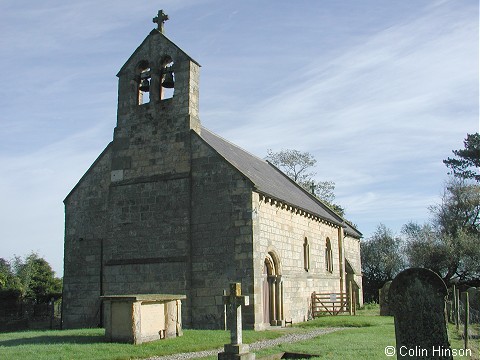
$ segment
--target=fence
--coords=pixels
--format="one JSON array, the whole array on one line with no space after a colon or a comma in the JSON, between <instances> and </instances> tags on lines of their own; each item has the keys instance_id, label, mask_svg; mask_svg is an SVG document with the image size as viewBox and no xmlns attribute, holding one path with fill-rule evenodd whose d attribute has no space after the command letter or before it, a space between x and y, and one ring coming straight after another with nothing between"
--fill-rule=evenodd
<instances>
[{"instance_id":1,"label":"fence","mask_svg":"<svg viewBox=\"0 0 480 360\"><path fill-rule=\"evenodd\" d=\"M313 318L323 315L337 315L340 313L349 311L347 301L347 297L345 293L319 293L313 292L311 304L312 304L312 314Z\"/></svg>"},{"instance_id":2,"label":"fence","mask_svg":"<svg viewBox=\"0 0 480 360\"><path fill-rule=\"evenodd\" d=\"M3 300L0 303L0 331L14 331L30 329L60 329L61 307L61 300L53 301L47 304L36 304L26 301L17 300L13 301Z\"/></svg>"},{"instance_id":3,"label":"fence","mask_svg":"<svg viewBox=\"0 0 480 360\"><path fill-rule=\"evenodd\" d=\"M475 348L477 351L480 347L479 341L480 337L480 289L470 288L466 291L462 292L454 286L452 290L452 312L451 320L456 326L457 332L462 334L462 337L464 341L464 349L470 349Z\"/></svg>"}]
</instances>

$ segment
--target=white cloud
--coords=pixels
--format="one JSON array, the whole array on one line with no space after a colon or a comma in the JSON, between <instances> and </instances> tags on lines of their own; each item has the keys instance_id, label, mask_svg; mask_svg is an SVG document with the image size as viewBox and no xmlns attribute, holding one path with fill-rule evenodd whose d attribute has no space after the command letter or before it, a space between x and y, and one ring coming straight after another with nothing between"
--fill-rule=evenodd
<instances>
[{"instance_id":1,"label":"white cloud","mask_svg":"<svg viewBox=\"0 0 480 360\"><path fill-rule=\"evenodd\" d=\"M279 87L279 92L237 114L233 119L236 126L222 132L223 136L262 156L268 149L293 148L313 152L319 161L317 172L322 178L337 181L337 191L353 194L344 198L346 208L352 217L365 219L365 214L404 219L406 213L425 219L428 206L435 197L446 172L440 160L453 149L459 148L466 133L478 131L478 17L463 9L452 11L448 2L429 9L413 20L381 30L342 54L327 59L320 54L308 66L297 69L281 81L285 86ZM381 192L374 191L378 186L387 188ZM410 195L417 187L416 196Z\"/></svg>"},{"instance_id":2,"label":"white cloud","mask_svg":"<svg viewBox=\"0 0 480 360\"><path fill-rule=\"evenodd\" d=\"M2 242L2 255L6 254L23 256L32 251L38 252L43 256L48 253L47 259L58 274L62 274L63 262L63 235L64 225L63 200L107 144L103 136L105 130L104 123L99 126L74 135L33 152L16 156L0 157L0 164L3 173L7 175L0 178L0 215L3 224L0 228L0 238Z\"/></svg>"},{"instance_id":3,"label":"white cloud","mask_svg":"<svg viewBox=\"0 0 480 360\"><path fill-rule=\"evenodd\" d=\"M403 13L390 13L390 6L374 8L372 2L333 3L316 7L285 3L267 5L254 2L230 3L215 1L170 1L161 4L172 19L167 25L167 35L202 64L200 107L202 124L226 138L263 158L267 149L293 148L312 152L318 160L317 172L321 180L335 180L338 203L346 207L348 215L366 235L380 222L397 227L409 220L424 219L428 216L427 208L439 195L445 171L441 160L450 154L451 149L460 148L466 132L478 131L478 5L467 1L442 1L429 4L427 8L400 2ZM130 2L126 0L101 2L90 0L69 3L49 0L33 5L0 3L0 13L5 14L2 28L0 65L5 69L4 86L0 88L0 124L1 142L0 215L5 222L0 231L3 257L39 250L61 274L63 245L63 199L111 139L116 109L116 72L154 26L150 21L158 9L149 1Z\"/></svg>"}]
</instances>

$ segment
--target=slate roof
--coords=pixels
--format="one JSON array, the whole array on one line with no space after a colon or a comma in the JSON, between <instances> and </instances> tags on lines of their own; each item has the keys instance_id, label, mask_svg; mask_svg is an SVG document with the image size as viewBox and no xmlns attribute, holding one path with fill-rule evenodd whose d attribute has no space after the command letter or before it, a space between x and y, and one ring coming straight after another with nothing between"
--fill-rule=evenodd
<instances>
[{"instance_id":1,"label":"slate roof","mask_svg":"<svg viewBox=\"0 0 480 360\"><path fill-rule=\"evenodd\" d=\"M359 239L362 235L358 230L343 221L345 220L337 215L324 204L297 184L276 167L272 164L251 154L234 144L215 134L202 126L200 137L204 139L211 147L253 183L258 192L299 208L339 226L346 225L346 229L347 233Z\"/></svg>"}]
</instances>

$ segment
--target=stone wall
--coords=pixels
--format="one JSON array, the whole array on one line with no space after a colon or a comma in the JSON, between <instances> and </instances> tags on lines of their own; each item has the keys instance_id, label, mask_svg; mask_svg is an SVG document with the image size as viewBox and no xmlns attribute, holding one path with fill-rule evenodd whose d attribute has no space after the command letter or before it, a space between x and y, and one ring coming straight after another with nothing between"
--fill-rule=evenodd
<instances>
[{"instance_id":1,"label":"stone wall","mask_svg":"<svg viewBox=\"0 0 480 360\"><path fill-rule=\"evenodd\" d=\"M119 73L119 97L117 126L114 133L111 180L108 201L108 234L105 244L104 294L167 293L187 295L184 317L186 325L190 323L191 308L190 263L191 239L190 235L191 169L190 129L199 130L198 107L198 88L199 66L163 35L153 32L135 52ZM162 67L165 57L172 59L175 78L173 98L161 99L159 93ZM150 102L138 105L138 82L134 80L138 74L138 63L147 62L151 72L150 88Z\"/></svg>"},{"instance_id":2,"label":"stone wall","mask_svg":"<svg viewBox=\"0 0 480 360\"><path fill-rule=\"evenodd\" d=\"M263 283L265 276L263 272L265 259L269 253L275 254L279 262L279 273L283 282L283 311L284 319L291 320L295 322L305 321L309 317L311 297L312 292L340 292L340 269L338 239L339 229L324 222L320 221L297 209L257 193L253 193L253 207L256 211L256 216L253 222L254 244L255 299L254 297L256 323L261 325L263 313ZM333 256L333 272L326 271L325 252L325 246L327 237L331 241ZM304 257L304 249L305 237L308 241L310 262L308 272L305 268ZM257 325L258 330L263 326Z\"/></svg>"},{"instance_id":3,"label":"stone wall","mask_svg":"<svg viewBox=\"0 0 480 360\"><path fill-rule=\"evenodd\" d=\"M100 323L101 270L102 245L107 233L106 209L108 190L110 179L111 146L109 145L91 167L65 200L65 232L64 255L63 300L62 320L64 328L87 327L97 327Z\"/></svg>"},{"instance_id":4,"label":"stone wall","mask_svg":"<svg viewBox=\"0 0 480 360\"><path fill-rule=\"evenodd\" d=\"M169 180L131 184L111 187L109 201L111 207L109 232L104 247L104 295L123 294L161 293L186 294L187 285L189 233L189 178L180 178Z\"/></svg>"},{"instance_id":5,"label":"stone wall","mask_svg":"<svg viewBox=\"0 0 480 360\"><path fill-rule=\"evenodd\" d=\"M144 293L176 293L190 295L187 288L190 280L190 211L191 197L190 166L191 162L190 133L192 129L200 132L200 123L198 117L198 94L199 66L168 39L156 31L152 31L119 72L117 124L112 143L93 165L65 201L66 208L64 318L64 327L96 326L101 322L100 295ZM167 58L172 61L175 78L173 97L166 99L161 98L161 79L163 66ZM145 64L150 70L150 101L140 105L138 88L140 77L139 64ZM185 315L189 317L189 305L187 301Z\"/></svg>"},{"instance_id":6,"label":"stone wall","mask_svg":"<svg viewBox=\"0 0 480 360\"><path fill-rule=\"evenodd\" d=\"M222 292L228 288L230 282L241 282L243 292L247 295L253 293L252 254L252 226L251 196L252 184L248 180L193 132L192 135L192 258L192 305L195 309L192 315L194 327L206 327L223 328L224 322ZM247 327L253 327L253 318L252 313L248 307L244 313L244 322Z\"/></svg>"},{"instance_id":7,"label":"stone wall","mask_svg":"<svg viewBox=\"0 0 480 360\"><path fill-rule=\"evenodd\" d=\"M348 236L344 238L344 249L345 257L353 268L354 274L350 275L355 282L359 287L356 301L359 306L363 306L363 298L362 275L361 265L360 246L360 240L352 237Z\"/></svg>"}]
</instances>

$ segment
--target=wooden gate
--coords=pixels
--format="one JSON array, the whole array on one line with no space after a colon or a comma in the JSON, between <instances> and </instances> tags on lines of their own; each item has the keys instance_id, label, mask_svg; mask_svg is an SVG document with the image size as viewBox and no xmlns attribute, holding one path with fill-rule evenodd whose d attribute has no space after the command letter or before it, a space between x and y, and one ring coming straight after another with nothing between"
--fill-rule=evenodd
<instances>
[{"instance_id":1,"label":"wooden gate","mask_svg":"<svg viewBox=\"0 0 480 360\"><path fill-rule=\"evenodd\" d=\"M320 293L312 292L312 314L313 318L323 315L337 315L340 313L348 311L347 296L345 293Z\"/></svg>"}]
</instances>

